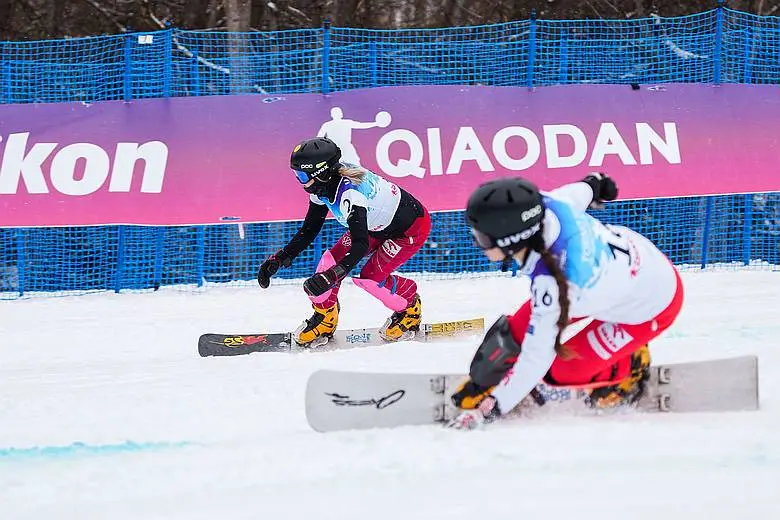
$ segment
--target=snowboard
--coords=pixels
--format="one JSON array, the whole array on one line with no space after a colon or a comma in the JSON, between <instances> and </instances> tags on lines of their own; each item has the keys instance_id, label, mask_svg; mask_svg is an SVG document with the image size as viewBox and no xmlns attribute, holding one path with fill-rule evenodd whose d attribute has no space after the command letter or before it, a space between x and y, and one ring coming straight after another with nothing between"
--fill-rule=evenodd
<instances>
[{"instance_id":1,"label":"snowboard","mask_svg":"<svg viewBox=\"0 0 780 520\"><path fill-rule=\"evenodd\" d=\"M388 344L379 334L379 328L337 330L329 342L318 347L300 347L292 341L292 332L276 333L227 334L206 333L199 337L198 346L199 355L203 357L244 355L259 352L292 352L340 350L361 347ZM406 341L428 342L434 340L483 334L484 328L484 318L423 324L413 337Z\"/></svg>"},{"instance_id":2,"label":"snowboard","mask_svg":"<svg viewBox=\"0 0 780 520\"><path fill-rule=\"evenodd\" d=\"M313 373L308 380L305 396L305 412L310 427L319 432L421 425L443 424L454 418L460 411L450 401L450 396L467 375L457 374L370 373L320 370ZM671 413L749 411L758 409L758 360L754 355L735 358L653 366L645 394L634 408L638 413ZM555 387L539 384L531 396L527 397L509 415L522 414L524 410L547 408L554 412L591 411L586 404L587 392L578 388Z\"/></svg>"}]
</instances>

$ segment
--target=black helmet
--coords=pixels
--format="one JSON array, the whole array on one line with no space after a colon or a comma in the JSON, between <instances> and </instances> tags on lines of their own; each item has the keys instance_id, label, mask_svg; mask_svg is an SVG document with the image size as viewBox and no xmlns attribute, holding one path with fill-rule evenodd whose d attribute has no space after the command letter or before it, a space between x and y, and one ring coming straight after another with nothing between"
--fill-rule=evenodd
<instances>
[{"instance_id":1,"label":"black helmet","mask_svg":"<svg viewBox=\"0 0 780 520\"><path fill-rule=\"evenodd\" d=\"M466 210L466 219L478 246L484 249L500 247L508 256L527 246L539 232L544 214L544 207L541 194L536 186L525 180L518 178L501 178L480 185L469 197Z\"/></svg>"},{"instance_id":2,"label":"black helmet","mask_svg":"<svg viewBox=\"0 0 780 520\"><path fill-rule=\"evenodd\" d=\"M299 181L304 184L313 178L323 181L327 180L338 166L341 158L341 150L334 142L326 138L312 138L304 141L295 146L290 158L290 166L294 170Z\"/></svg>"}]
</instances>

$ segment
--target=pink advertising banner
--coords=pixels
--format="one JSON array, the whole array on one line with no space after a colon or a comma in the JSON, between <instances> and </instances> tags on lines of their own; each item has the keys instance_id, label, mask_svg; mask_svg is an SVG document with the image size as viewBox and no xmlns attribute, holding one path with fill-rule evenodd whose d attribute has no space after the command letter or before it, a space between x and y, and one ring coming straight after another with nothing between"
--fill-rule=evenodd
<instances>
[{"instance_id":1,"label":"pink advertising banner","mask_svg":"<svg viewBox=\"0 0 780 520\"><path fill-rule=\"evenodd\" d=\"M431 211L462 210L470 192L480 183L499 176L521 175L547 189L578 179L594 169L606 171L619 181L621 198L645 198L780 190L780 87L768 85L720 85L668 84L637 89L616 85L581 85L537 88L436 86L391 87L334 93L330 95L238 96L159 99L83 104L0 105L0 226L55 226L115 224L171 225L294 220L303 217L308 199L289 169L289 153L299 140L325 134L343 147L345 161L362 164L413 192Z\"/></svg>"}]
</instances>

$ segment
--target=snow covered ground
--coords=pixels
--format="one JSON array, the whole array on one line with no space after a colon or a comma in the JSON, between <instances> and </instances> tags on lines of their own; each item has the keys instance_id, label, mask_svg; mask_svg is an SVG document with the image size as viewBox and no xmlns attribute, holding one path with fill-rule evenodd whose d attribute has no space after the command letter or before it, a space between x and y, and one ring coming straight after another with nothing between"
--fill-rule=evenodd
<instances>
[{"instance_id":1,"label":"snow covered ground","mask_svg":"<svg viewBox=\"0 0 780 520\"><path fill-rule=\"evenodd\" d=\"M466 371L476 341L424 344L410 343L338 352L298 354L258 354L228 358L199 358L195 346L201 332L236 331L281 331L294 328L309 312L308 301L296 286L213 289L196 295L166 289L152 294L109 294L0 302L0 520L302 519L379 520L517 518L631 519L772 518L780 509L780 272L685 272L686 304L677 325L651 348L656 362L672 362L755 354L760 358L761 412L648 416L560 417L508 422L480 432L456 432L428 426L319 435L308 427L302 410L307 375L319 368L395 371ZM489 324L500 313L515 309L527 289L522 279L488 278L422 282L425 321L485 316ZM387 310L349 283L342 292L342 327L376 326L385 319Z\"/></svg>"}]
</instances>

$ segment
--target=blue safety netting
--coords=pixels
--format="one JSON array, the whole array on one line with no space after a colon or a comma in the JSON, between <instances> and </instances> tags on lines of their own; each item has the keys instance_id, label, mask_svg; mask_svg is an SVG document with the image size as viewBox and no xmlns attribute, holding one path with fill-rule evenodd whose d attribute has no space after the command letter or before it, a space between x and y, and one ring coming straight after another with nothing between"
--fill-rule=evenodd
<instances>
[{"instance_id":1,"label":"blue safety netting","mask_svg":"<svg viewBox=\"0 0 780 520\"><path fill-rule=\"evenodd\" d=\"M258 266L268 255L278 250L297 230L298 222L175 227L111 226L68 228L34 228L0 229L0 295L7 298L33 292L155 289L165 285L181 285L190 288L226 283L251 284ZM732 266L760 268L780 265L780 193L772 193L616 202L592 213L605 222L629 226L651 239L678 265L685 269L698 269L710 266L725 268ZM440 278L498 270L497 264L490 264L472 243L461 212L435 213L429 239L418 254L399 270ZM333 244L345 229L330 219L318 240L297 259L291 268L280 271L278 279L295 279L309 276L321 253Z\"/></svg>"},{"instance_id":2,"label":"blue safety netting","mask_svg":"<svg viewBox=\"0 0 780 520\"><path fill-rule=\"evenodd\" d=\"M780 18L757 16L720 7L700 14L671 18L655 17L627 20L527 20L494 25L417 30L373 30L335 27L268 32L232 33L217 31L187 31L172 29L144 33L33 42L0 42L0 103L18 103L131 99L150 97L323 92L382 86L426 84L525 86L583 83L739 82L744 83L776 83L780 77Z\"/></svg>"},{"instance_id":3,"label":"blue safety netting","mask_svg":"<svg viewBox=\"0 0 780 520\"><path fill-rule=\"evenodd\" d=\"M419 30L374 30L330 27L288 31L235 33L170 29L153 32L34 42L0 42L0 103L85 102L155 97L324 92L395 85L450 84L534 87L557 84L698 82L780 83L780 19L720 8L702 13L676 18L653 17L633 20L528 20L492 25ZM298 222L182 227L103 226L99 227L0 229L0 298L35 293L151 289L166 285L200 287L217 283L250 283L261 260L282 245L297 229ZM711 266L776 267L780 262L780 193L617 202L596 214L605 221L630 225L656 242L677 264L692 268ZM434 214L434 228L422 251L400 270L432 276L454 276L495 270L472 245L460 212ZM330 221L321 237L291 268L279 274L282 279L307 277L320 254L343 231Z\"/></svg>"}]
</instances>

